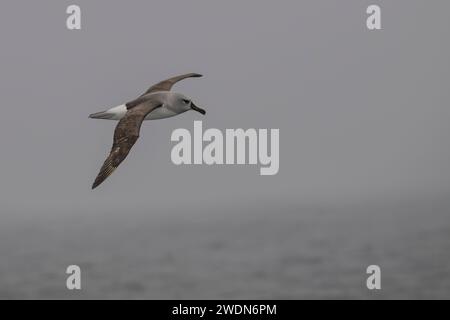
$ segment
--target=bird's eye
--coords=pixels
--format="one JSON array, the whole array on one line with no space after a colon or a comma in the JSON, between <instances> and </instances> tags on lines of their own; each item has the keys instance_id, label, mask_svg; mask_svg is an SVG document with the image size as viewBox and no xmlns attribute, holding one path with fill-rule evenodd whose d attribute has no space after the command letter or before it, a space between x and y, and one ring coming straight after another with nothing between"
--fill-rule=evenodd
<instances>
[{"instance_id":1,"label":"bird's eye","mask_svg":"<svg viewBox=\"0 0 450 320\"><path fill-rule=\"evenodd\" d=\"M186 104L189 104L190 102L190 100L184 99L183 98L183 102Z\"/></svg>"}]
</instances>

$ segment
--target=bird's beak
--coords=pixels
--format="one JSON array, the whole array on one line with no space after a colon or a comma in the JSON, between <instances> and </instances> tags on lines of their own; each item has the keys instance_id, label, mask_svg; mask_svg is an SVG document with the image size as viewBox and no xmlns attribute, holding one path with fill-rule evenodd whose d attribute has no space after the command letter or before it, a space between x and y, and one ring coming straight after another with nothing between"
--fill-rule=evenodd
<instances>
[{"instance_id":1,"label":"bird's beak","mask_svg":"<svg viewBox=\"0 0 450 320\"><path fill-rule=\"evenodd\" d=\"M207 114L205 113L207 112L203 109L196 106L195 104L191 102L191 109L200 113L203 115Z\"/></svg>"}]
</instances>

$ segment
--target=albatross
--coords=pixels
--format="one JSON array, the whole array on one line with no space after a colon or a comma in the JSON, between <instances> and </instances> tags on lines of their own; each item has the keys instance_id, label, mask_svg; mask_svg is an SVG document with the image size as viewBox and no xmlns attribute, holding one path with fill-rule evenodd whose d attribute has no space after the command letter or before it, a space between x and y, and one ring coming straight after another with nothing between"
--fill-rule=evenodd
<instances>
[{"instance_id":1,"label":"albatross","mask_svg":"<svg viewBox=\"0 0 450 320\"><path fill-rule=\"evenodd\" d=\"M195 73L189 73L164 80L152 86L143 94L136 99L125 104L103 111L92 114L88 117L95 119L119 120L114 132L113 143L110 153L101 168L92 186L93 190L107 179L127 156L131 149L138 139L141 125L144 120L151 120L167 118L192 110L196 111L204 115L207 111L196 106L191 99L182 94L171 92L173 85L184 79L201 77L202 75Z\"/></svg>"}]
</instances>

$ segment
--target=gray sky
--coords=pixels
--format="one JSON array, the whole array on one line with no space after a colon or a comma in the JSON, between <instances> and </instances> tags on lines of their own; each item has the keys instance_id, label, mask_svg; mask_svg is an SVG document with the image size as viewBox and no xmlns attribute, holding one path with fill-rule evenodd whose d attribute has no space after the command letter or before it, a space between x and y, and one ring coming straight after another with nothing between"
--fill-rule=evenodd
<instances>
[{"instance_id":1,"label":"gray sky","mask_svg":"<svg viewBox=\"0 0 450 320\"><path fill-rule=\"evenodd\" d=\"M14 213L54 212L132 208L126 210L146 210L152 208L179 208L261 200L297 204L312 201L351 201L363 198L450 192L449 106L450 94L450 47L448 40L450 3L446 1L330 1L75 1L82 9L82 31L68 31L65 27L65 9L72 1L17 1L3 2L0 6L0 91L3 105L0 121L1 166L0 195L2 207ZM202 120L204 128L280 128L280 172L274 177L260 176L257 166L174 166L170 160L170 134L174 129L183 127L193 130L193 120ZM115 122L87 119L88 114L127 102L159 80L186 72L203 73L205 78L182 81L175 90L191 97L208 111L206 117L190 112L175 118L144 123L139 141L123 164L98 190L91 191L90 187L111 146ZM382 5L382 31L370 32L365 27L365 8L374 3Z\"/></svg>"}]
</instances>

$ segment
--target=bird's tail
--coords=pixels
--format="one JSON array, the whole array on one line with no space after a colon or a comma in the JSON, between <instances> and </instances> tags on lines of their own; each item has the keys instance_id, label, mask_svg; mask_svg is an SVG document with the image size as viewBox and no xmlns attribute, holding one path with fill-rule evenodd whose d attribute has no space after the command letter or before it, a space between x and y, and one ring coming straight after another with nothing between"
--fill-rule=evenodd
<instances>
[{"instance_id":1,"label":"bird's tail","mask_svg":"<svg viewBox=\"0 0 450 320\"><path fill-rule=\"evenodd\" d=\"M90 115L89 118L99 119L118 120L119 120L126 114L127 110L126 104L125 106L124 104L113 108L111 108L105 111L95 113Z\"/></svg>"},{"instance_id":2,"label":"bird's tail","mask_svg":"<svg viewBox=\"0 0 450 320\"><path fill-rule=\"evenodd\" d=\"M89 115L89 118L98 119L110 119L108 120L114 119L114 117L115 115L107 111L104 111L95 113Z\"/></svg>"}]
</instances>

